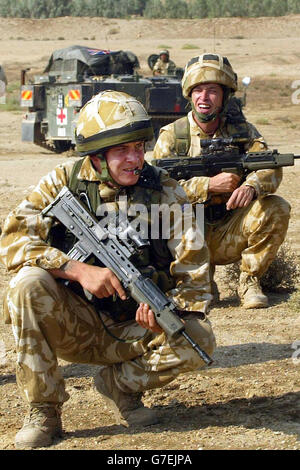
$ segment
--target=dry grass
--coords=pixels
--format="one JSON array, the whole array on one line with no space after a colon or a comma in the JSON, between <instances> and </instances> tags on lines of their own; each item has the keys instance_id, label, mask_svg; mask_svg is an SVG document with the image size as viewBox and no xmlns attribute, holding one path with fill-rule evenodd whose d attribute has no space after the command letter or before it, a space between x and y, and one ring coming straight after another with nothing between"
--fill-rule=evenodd
<instances>
[{"instance_id":1,"label":"dry grass","mask_svg":"<svg viewBox=\"0 0 300 470\"><path fill-rule=\"evenodd\" d=\"M265 292L294 292L300 282L300 267L295 253L292 249L289 243L286 240L281 246L276 257L265 274L262 277L260 281L262 287ZM240 262L224 266L225 276L228 282L229 291L236 293L240 272ZM300 294L299 296L299 309L300 307Z\"/></svg>"},{"instance_id":2,"label":"dry grass","mask_svg":"<svg viewBox=\"0 0 300 470\"><path fill-rule=\"evenodd\" d=\"M299 313L300 311L300 289L297 289L290 297L288 301L288 305L290 309Z\"/></svg>"}]
</instances>

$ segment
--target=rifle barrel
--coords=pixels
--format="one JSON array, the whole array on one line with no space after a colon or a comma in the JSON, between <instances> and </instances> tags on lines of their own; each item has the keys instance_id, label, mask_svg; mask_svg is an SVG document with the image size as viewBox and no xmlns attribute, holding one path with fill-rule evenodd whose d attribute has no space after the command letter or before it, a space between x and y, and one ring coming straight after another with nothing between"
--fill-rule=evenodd
<instances>
[{"instance_id":1,"label":"rifle barrel","mask_svg":"<svg viewBox=\"0 0 300 470\"><path fill-rule=\"evenodd\" d=\"M204 350L200 348L200 347L188 334L184 329L181 333L185 338L197 352L205 363L210 366L213 362L213 361Z\"/></svg>"}]
</instances>

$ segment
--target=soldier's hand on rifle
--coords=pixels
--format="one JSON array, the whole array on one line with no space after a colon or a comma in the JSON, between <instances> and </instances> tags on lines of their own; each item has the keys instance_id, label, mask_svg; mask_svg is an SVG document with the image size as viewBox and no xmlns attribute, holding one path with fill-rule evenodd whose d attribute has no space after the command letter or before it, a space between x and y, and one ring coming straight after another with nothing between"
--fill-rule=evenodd
<instances>
[{"instance_id":1,"label":"soldier's hand on rifle","mask_svg":"<svg viewBox=\"0 0 300 470\"><path fill-rule=\"evenodd\" d=\"M61 278L79 282L83 288L100 299L106 297L116 294L123 300L126 300L127 296L119 280L110 269L91 265L77 261L72 260L63 265L60 269L50 270L50 271L54 277L61 277Z\"/></svg>"},{"instance_id":2,"label":"soldier's hand on rifle","mask_svg":"<svg viewBox=\"0 0 300 470\"><path fill-rule=\"evenodd\" d=\"M157 323L155 319L155 315L147 304L141 303L138 308L136 312L136 320L139 325L146 329L148 329L156 333L160 333L163 331L159 325Z\"/></svg>"},{"instance_id":3,"label":"soldier's hand on rifle","mask_svg":"<svg viewBox=\"0 0 300 470\"><path fill-rule=\"evenodd\" d=\"M99 299L113 295L117 293L122 300L126 300L127 296L120 282L113 272L109 269L90 265L83 263L83 267L78 280L84 289L88 290L91 294L95 295Z\"/></svg>"},{"instance_id":4,"label":"soldier's hand on rifle","mask_svg":"<svg viewBox=\"0 0 300 470\"><path fill-rule=\"evenodd\" d=\"M210 178L208 192L211 193L224 193L233 192L238 186L240 182L241 178L239 175L232 173L222 172Z\"/></svg>"},{"instance_id":5,"label":"soldier's hand on rifle","mask_svg":"<svg viewBox=\"0 0 300 470\"><path fill-rule=\"evenodd\" d=\"M233 192L226 205L227 210L234 209L240 207L247 207L253 199L255 195L255 190L253 187L244 185L239 187L234 191Z\"/></svg>"}]
</instances>

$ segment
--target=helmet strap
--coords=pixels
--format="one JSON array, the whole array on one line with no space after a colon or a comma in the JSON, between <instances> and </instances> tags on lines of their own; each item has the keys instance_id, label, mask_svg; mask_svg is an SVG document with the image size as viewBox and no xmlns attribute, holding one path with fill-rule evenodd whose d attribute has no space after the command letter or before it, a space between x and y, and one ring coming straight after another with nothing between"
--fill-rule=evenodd
<instances>
[{"instance_id":1,"label":"helmet strap","mask_svg":"<svg viewBox=\"0 0 300 470\"><path fill-rule=\"evenodd\" d=\"M223 100L222 111L220 112L220 116L222 117L226 115L229 101L233 97L234 93L234 91L228 87L224 86L222 86L223 90Z\"/></svg>"},{"instance_id":2,"label":"helmet strap","mask_svg":"<svg viewBox=\"0 0 300 470\"><path fill-rule=\"evenodd\" d=\"M198 121L202 123L207 123L216 120L220 113L221 112L216 111L212 113L208 114L201 113L197 111L193 103L192 104L192 110L196 117Z\"/></svg>"},{"instance_id":3,"label":"helmet strap","mask_svg":"<svg viewBox=\"0 0 300 470\"><path fill-rule=\"evenodd\" d=\"M192 109L194 114L199 122L206 123L211 122L215 120L219 117L223 117L226 114L228 103L234 94L234 92L229 87L225 86L222 85L223 91L223 101L222 106L219 110L212 112L214 113L207 114L201 113L196 110L194 105L192 102Z\"/></svg>"},{"instance_id":4,"label":"helmet strap","mask_svg":"<svg viewBox=\"0 0 300 470\"><path fill-rule=\"evenodd\" d=\"M109 172L109 171L106 159L103 153L99 153L96 155L98 159L99 157L101 169L101 173L99 173L97 172L99 180L103 183L110 183L114 185L114 186L120 186L114 181Z\"/></svg>"},{"instance_id":5,"label":"helmet strap","mask_svg":"<svg viewBox=\"0 0 300 470\"><path fill-rule=\"evenodd\" d=\"M102 182L108 182L113 183L115 184L109 172L109 171L106 159L104 158L102 158L101 161L101 178L100 178Z\"/></svg>"}]
</instances>

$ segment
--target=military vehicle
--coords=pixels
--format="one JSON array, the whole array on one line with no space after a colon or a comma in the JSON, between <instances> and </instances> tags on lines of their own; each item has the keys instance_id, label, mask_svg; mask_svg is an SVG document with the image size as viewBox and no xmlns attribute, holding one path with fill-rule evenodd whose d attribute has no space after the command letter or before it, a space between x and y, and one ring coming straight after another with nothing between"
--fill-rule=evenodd
<instances>
[{"instance_id":1,"label":"military vehicle","mask_svg":"<svg viewBox=\"0 0 300 470\"><path fill-rule=\"evenodd\" d=\"M143 103L152 120L155 135L157 137L160 127L187 114L188 110L188 102L183 98L180 80L178 76L154 77L143 77L138 74L139 62L135 54L129 51L110 51L80 46L72 46L67 48L54 51L42 75L35 76L32 83L26 83L26 71L22 70L21 81L21 106L28 108L22 122L22 141L29 141L57 152L66 151L75 145L74 130L78 114L82 106L94 95L101 91L109 89L125 92L134 96Z\"/></svg>"}]
</instances>

